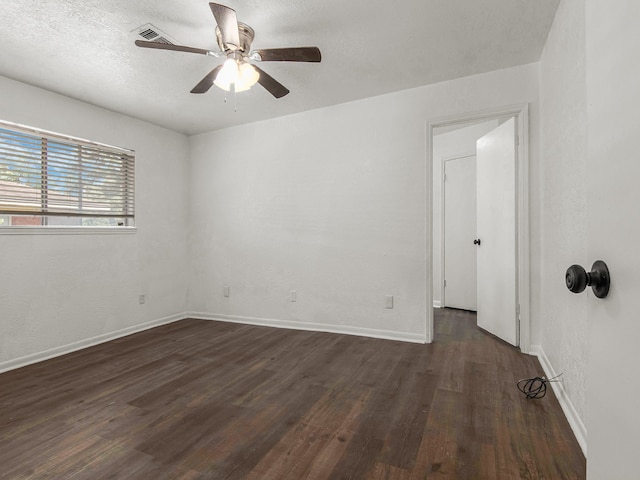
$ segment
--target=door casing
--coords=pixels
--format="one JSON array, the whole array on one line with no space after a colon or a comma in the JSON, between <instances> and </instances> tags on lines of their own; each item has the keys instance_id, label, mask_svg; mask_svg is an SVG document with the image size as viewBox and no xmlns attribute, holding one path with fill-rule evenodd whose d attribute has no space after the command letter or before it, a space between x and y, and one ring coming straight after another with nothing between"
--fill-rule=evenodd
<instances>
[{"instance_id":1,"label":"door casing","mask_svg":"<svg viewBox=\"0 0 640 480\"><path fill-rule=\"evenodd\" d=\"M528 176L529 154L529 108L528 104L518 104L475 113L466 113L427 121L427 163L426 167L427 193L426 197L429 231L427 238L426 254L428 261L427 317L425 324L425 338L427 343L432 343L434 336L433 307L433 291L435 287L433 281L433 173L433 136L435 128L489 120L499 117L512 116L516 118L518 142L516 168L516 201L517 205L516 224L516 244L518 277L517 293L518 297L519 343L522 352L530 354L530 298L529 294L530 278L529 253L529 180Z\"/></svg>"}]
</instances>

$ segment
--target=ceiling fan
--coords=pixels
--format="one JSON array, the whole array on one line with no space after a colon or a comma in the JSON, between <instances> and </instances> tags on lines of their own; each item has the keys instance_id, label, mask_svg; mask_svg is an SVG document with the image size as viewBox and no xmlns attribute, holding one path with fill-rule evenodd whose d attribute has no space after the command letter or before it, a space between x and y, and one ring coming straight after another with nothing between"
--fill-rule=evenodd
<instances>
[{"instance_id":1,"label":"ceiling fan","mask_svg":"<svg viewBox=\"0 0 640 480\"><path fill-rule=\"evenodd\" d=\"M217 52L205 49L150 41L136 40L135 44L139 47L177 51L200 54L216 57L226 57L224 64L217 66L210 72L192 89L191 93L201 94L207 92L214 84L223 90L239 92L247 90L256 83L260 84L276 98L280 98L290 93L287 88L257 66L250 62L279 61L300 62L321 62L321 53L318 47L299 47L250 50L255 33L250 26L237 21L236 12L232 8L216 3L208 3L217 24L215 31L221 52Z\"/></svg>"}]
</instances>

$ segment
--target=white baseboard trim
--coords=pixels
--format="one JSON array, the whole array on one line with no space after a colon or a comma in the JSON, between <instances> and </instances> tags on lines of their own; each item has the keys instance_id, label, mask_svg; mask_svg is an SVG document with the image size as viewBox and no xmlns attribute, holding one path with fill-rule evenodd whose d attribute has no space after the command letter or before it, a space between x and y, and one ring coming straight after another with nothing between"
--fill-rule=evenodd
<instances>
[{"instance_id":1,"label":"white baseboard trim","mask_svg":"<svg viewBox=\"0 0 640 480\"><path fill-rule=\"evenodd\" d=\"M587 456L587 432L584 424L577 412L566 391L562 382L550 382L554 392L582 450L586 459ZM554 369L544 351L541 345L531 345L531 354L537 356L547 378L554 378L557 374Z\"/></svg>"},{"instance_id":2,"label":"white baseboard trim","mask_svg":"<svg viewBox=\"0 0 640 480\"><path fill-rule=\"evenodd\" d=\"M442 308L441 303L441 301L437 300L439 301L434 300L433 303L433 307L436 308Z\"/></svg>"},{"instance_id":3,"label":"white baseboard trim","mask_svg":"<svg viewBox=\"0 0 640 480\"><path fill-rule=\"evenodd\" d=\"M186 318L220 321L270 327L343 334L369 337L415 343L426 343L426 338L424 334L420 334L382 330L351 326L301 322L297 321L239 316L198 312L186 312Z\"/></svg>"},{"instance_id":4,"label":"white baseboard trim","mask_svg":"<svg viewBox=\"0 0 640 480\"><path fill-rule=\"evenodd\" d=\"M32 354L0 363L0 373L15 369L63 355L92 346L103 343L135 333L184 319L185 314L176 314L174 315L154 320L122 329L75 342L62 346L53 348L45 351Z\"/></svg>"},{"instance_id":5,"label":"white baseboard trim","mask_svg":"<svg viewBox=\"0 0 640 480\"><path fill-rule=\"evenodd\" d=\"M185 312L158 319L100 335L18 358L0 362L0 373L12 370L53 358L139 332L188 318L222 321L279 328L346 334L417 343L427 343L424 334L418 334L380 330L342 325L333 325L314 323L305 323L293 321L203 313L199 312Z\"/></svg>"}]
</instances>

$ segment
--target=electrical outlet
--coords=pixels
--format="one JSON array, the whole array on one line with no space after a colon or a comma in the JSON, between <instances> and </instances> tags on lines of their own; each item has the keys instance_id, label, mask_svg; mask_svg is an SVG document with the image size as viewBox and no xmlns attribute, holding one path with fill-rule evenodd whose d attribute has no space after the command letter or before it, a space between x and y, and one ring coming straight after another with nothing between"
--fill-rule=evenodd
<instances>
[{"instance_id":1,"label":"electrical outlet","mask_svg":"<svg viewBox=\"0 0 640 480\"><path fill-rule=\"evenodd\" d=\"M229 285L225 285L223 291L224 298L225 297L229 297L230 295L230 287Z\"/></svg>"},{"instance_id":2,"label":"electrical outlet","mask_svg":"<svg viewBox=\"0 0 640 480\"><path fill-rule=\"evenodd\" d=\"M144 294L140 294L138 298L139 304L145 304L146 302L146 295Z\"/></svg>"},{"instance_id":3,"label":"electrical outlet","mask_svg":"<svg viewBox=\"0 0 640 480\"><path fill-rule=\"evenodd\" d=\"M297 302L297 295L296 290L292 290L290 293L290 301L293 302Z\"/></svg>"}]
</instances>

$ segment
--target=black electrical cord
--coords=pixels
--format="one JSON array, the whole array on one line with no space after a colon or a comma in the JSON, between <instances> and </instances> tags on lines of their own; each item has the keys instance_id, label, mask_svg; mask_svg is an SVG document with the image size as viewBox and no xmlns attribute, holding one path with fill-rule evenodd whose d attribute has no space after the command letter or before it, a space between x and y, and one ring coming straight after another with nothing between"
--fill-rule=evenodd
<instances>
[{"instance_id":1,"label":"black electrical cord","mask_svg":"<svg viewBox=\"0 0 640 480\"><path fill-rule=\"evenodd\" d=\"M556 379L562 375L562 373L548 380L546 377L535 377L527 379L522 379L517 382L517 388L529 399L538 399L543 398L546 394L548 382L557 381Z\"/></svg>"}]
</instances>

